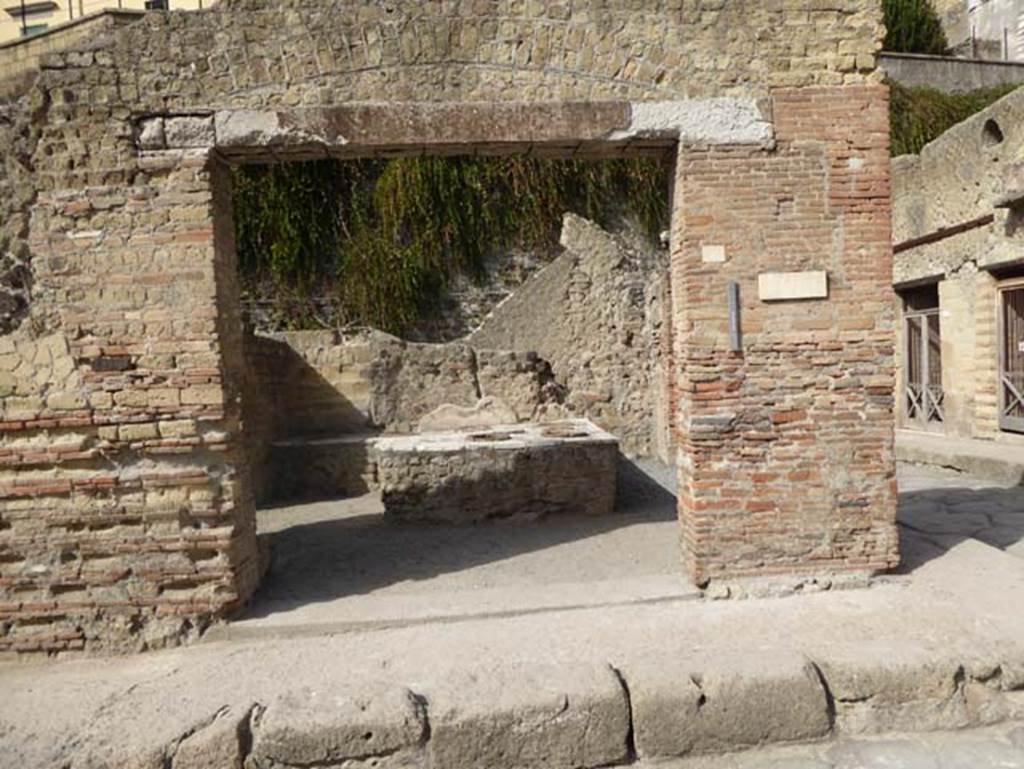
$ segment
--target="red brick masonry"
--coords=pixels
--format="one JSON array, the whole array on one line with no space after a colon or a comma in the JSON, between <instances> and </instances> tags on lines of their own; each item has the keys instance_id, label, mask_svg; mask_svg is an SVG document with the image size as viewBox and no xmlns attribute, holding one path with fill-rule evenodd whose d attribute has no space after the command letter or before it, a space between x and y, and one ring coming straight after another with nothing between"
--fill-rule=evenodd
<instances>
[{"instance_id":1,"label":"red brick masonry","mask_svg":"<svg viewBox=\"0 0 1024 769\"><path fill-rule=\"evenodd\" d=\"M752 575L874 571L898 564L893 429L893 306L891 300L890 175L887 89L881 86L779 90L772 93L778 147L769 153L745 148L680 149L675 196L673 272L682 458L680 509L686 567L697 582ZM758 299L758 273L827 270L830 284L828 299L765 303ZM743 351L729 352L727 283L733 279L741 286ZM701 262L701 247L706 244L724 245L729 259L723 264Z\"/></svg>"}]
</instances>

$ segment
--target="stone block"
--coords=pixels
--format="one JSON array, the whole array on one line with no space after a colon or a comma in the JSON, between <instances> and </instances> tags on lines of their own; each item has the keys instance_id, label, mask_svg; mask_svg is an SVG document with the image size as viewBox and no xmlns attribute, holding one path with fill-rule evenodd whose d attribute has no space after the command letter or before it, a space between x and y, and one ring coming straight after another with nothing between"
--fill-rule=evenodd
<instances>
[{"instance_id":1,"label":"stone block","mask_svg":"<svg viewBox=\"0 0 1024 769\"><path fill-rule=\"evenodd\" d=\"M141 149L146 150L163 150L166 146L166 142L163 118L158 117L141 121L139 127L138 144Z\"/></svg>"},{"instance_id":2,"label":"stone block","mask_svg":"<svg viewBox=\"0 0 1024 769\"><path fill-rule=\"evenodd\" d=\"M254 769L314 765L327 766L344 765L349 761L373 761L373 765L381 767L398 766L403 753L418 750L426 736L423 708L411 691L392 685L327 685L322 689L302 689L279 695L253 720L253 740L250 761Z\"/></svg>"},{"instance_id":3,"label":"stone block","mask_svg":"<svg viewBox=\"0 0 1024 769\"><path fill-rule=\"evenodd\" d=\"M148 402L151 407L177 407L180 402L180 391L175 388L156 388L148 391Z\"/></svg>"},{"instance_id":4,"label":"stone block","mask_svg":"<svg viewBox=\"0 0 1024 769\"><path fill-rule=\"evenodd\" d=\"M287 132L282 129L277 113L267 111L245 110L223 110L215 114L215 128L217 145L225 147L238 146L263 146L288 138Z\"/></svg>"},{"instance_id":5,"label":"stone block","mask_svg":"<svg viewBox=\"0 0 1024 769\"><path fill-rule=\"evenodd\" d=\"M166 146L175 149L191 149L212 147L215 142L214 126L212 117L193 116L166 117L164 128Z\"/></svg>"},{"instance_id":6,"label":"stone block","mask_svg":"<svg viewBox=\"0 0 1024 769\"><path fill-rule=\"evenodd\" d=\"M250 710L240 711L228 708L214 716L212 722L197 730L183 740L174 752L170 769L242 769L247 736Z\"/></svg>"},{"instance_id":7,"label":"stone block","mask_svg":"<svg viewBox=\"0 0 1024 769\"><path fill-rule=\"evenodd\" d=\"M479 769L484 766L505 769L571 769L613 765L628 757L629 709L625 693L615 673L606 665L567 664L556 666L520 666L488 671L483 675L458 674L437 689L427 692L431 724L428 754L431 765L448 769Z\"/></svg>"},{"instance_id":8,"label":"stone block","mask_svg":"<svg viewBox=\"0 0 1024 769\"><path fill-rule=\"evenodd\" d=\"M188 420L181 420L163 421L158 424L159 432L162 437L190 437L197 434L197 426L194 420L186 419Z\"/></svg>"},{"instance_id":9,"label":"stone block","mask_svg":"<svg viewBox=\"0 0 1024 769\"><path fill-rule=\"evenodd\" d=\"M706 665L668 657L624 663L622 673L630 690L636 747L639 755L645 758L659 758L728 751L769 743L816 739L825 735L832 729L825 690L813 665L799 654L770 653L753 658L715 660L714 664Z\"/></svg>"},{"instance_id":10,"label":"stone block","mask_svg":"<svg viewBox=\"0 0 1024 769\"><path fill-rule=\"evenodd\" d=\"M39 411L43 408L43 400L35 396L8 398L4 404L5 410L8 416L16 414L32 414Z\"/></svg>"},{"instance_id":11,"label":"stone block","mask_svg":"<svg viewBox=\"0 0 1024 769\"><path fill-rule=\"evenodd\" d=\"M85 398L81 393L75 392L56 392L48 394L46 402L48 408L55 410L74 410L84 408L87 403Z\"/></svg>"},{"instance_id":12,"label":"stone block","mask_svg":"<svg viewBox=\"0 0 1024 769\"><path fill-rule=\"evenodd\" d=\"M937 657L933 650L911 645L873 644L861 643L847 647L833 647L817 661L835 702L836 727L839 732L852 734L897 731L952 729L963 727L966 722L966 705L958 692L961 667L959 659Z\"/></svg>"},{"instance_id":13,"label":"stone block","mask_svg":"<svg viewBox=\"0 0 1024 769\"><path fill-rule=\"evenodd\" d=\"M224 401L223 389L219 386L215 385L207 386L195 386L185 389L180 392L180 401L182 405L222 405Z\"/></svg>"},{"instance_id":14,"label":"stone block","mask_svg":"<svg viewBox=\"0 0 1024 769\"><path fill-rule=\"evenodd\" d=\"M154 439L158 437L158 429L156 423L144 423L142 424L129 424L120 426L118 433L119 439L123 441L138 441Z\"/></svg>"},{"instance_id":15,"label":"stone block","mask_svg":"<svg viewBox=\"0 0 1024 769\"><path fill-rule=\"evenodd\" d=\"M119 406L139 408L144 408L148 406L148 398L145 390L121 390L114 393L113 396L114 403Z\"/></svg>"},{"instance_id":16,"label":"stone block","mask_svg":"<svg viewBox=\"0 0 1024 769\"><path fill-rule=\"evenodd\" d=\"M89 394L89 403L92 408L97 409L108 409L112 407L113 403L113 398L110 392L103 391L95 391Z\"/></svg>"},{"instance_id":17,"label":"stone block","mask_svg":"<svg viewBox=\"0 0 1024 769\"><path fill-rule=\"evenodd\" d=\"M610 139L669 137L694 144L750 144L766 146L771 144L774 134L772 123L766 120L754 99L713 98L684 100L669 102L641 102L630 105L631 123L629 128L612 134Z\"/></svg>"}]
</instances>

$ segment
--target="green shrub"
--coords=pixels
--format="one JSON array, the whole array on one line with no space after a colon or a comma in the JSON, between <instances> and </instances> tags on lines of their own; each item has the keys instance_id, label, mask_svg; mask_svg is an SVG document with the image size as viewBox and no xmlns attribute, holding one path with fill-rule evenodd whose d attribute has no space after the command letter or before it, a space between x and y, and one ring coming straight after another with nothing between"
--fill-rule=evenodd
<instances>
[{"instance_id":1,"label":"green shrub","mask_svg":"<svg viewBox=\"0 0 1024 769\"><path fill-rule=\"evenodd\" d=\"M887 31L884 43L884 50L895 52L942 55L948 55L949 45L939 17L930 0L882 0L883 18Z\"/></svg>"}]
</instances>

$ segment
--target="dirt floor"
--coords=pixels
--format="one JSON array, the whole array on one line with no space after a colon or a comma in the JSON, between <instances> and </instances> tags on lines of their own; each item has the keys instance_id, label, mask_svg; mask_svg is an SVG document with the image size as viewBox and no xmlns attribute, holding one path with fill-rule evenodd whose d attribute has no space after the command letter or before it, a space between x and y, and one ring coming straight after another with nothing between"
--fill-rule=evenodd
<instances>
[{"instance_id":1,"label":"dirt floor","mask_svg":"<svg viewBox=\"0 0 1024 769\"><path fill-rule=\"evenodd\" d=\"M649 461L622 466L616 515L610 517L554 516L539 520L528 516L470 526L395 521L385 516L378 494L261 510L258 515L259 532L271 539L272 567L249 612L243 618L210 634L213 639L280 636L461 618L495 616L560 609L695 599L700 594L683 576L680 564L674 474L665 465Z\"/></svg>"},{"instance_id":2,"label":"dirt floor","mask_svg":"<svg viewBox=\"0 0 1024 769\"><path fill-rule=\"evenodd\" d=\"M278 637L578 608L695 600L701 594L681 575L674 477L671 469L652 460L622 466L616 515L609 517L562 516L542 519L523 517L471 526L400 522L386 517L377 494L260 510L258 518L259 532L270 538L273 565L251 608L241 619L210 632L209 639ZM916 535L905 549L903 574L961 540L974 538L1024 558L1024 488L1002 485L942 468L908 465L899 467L900 521L905 530Z\"/></svg>"}]
</instances>

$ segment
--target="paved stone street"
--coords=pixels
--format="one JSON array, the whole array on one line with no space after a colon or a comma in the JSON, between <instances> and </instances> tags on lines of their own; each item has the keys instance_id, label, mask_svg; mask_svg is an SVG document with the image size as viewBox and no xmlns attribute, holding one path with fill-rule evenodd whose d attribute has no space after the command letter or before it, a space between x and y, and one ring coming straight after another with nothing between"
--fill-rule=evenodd
<instances>
[{"instance_id":1,"label":"paved stone street","mask_svg":"<svg viewBox=\"0 0 1024 769\"><path fill-rule=\"evenodd\" d=\"M876 738L849 740L811 745L764 749L741 754L694 759L643 766L643 769L714 769L1011 769L1024 768L1024 724L1012 723L988 729L908 735L890 735Z\"/></svg>"},{"instance_id":2,"label":"paved stone street","mask_svg":"<svg viewBox=\"0 0 1024 769\"><path fill-rule=\"evenodd\" d=\"M974 538L1024 559L1024 487L1007 485L942 468L914 465L900 465L898 473L900 489L899 522L944 550L965 538Z\"/></svg>"}]
</instances>

